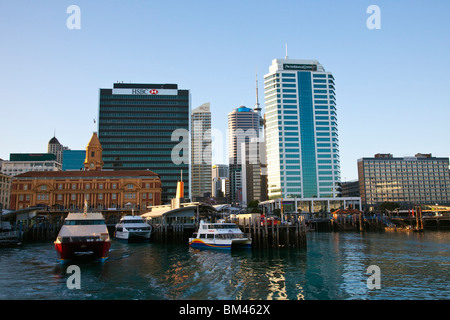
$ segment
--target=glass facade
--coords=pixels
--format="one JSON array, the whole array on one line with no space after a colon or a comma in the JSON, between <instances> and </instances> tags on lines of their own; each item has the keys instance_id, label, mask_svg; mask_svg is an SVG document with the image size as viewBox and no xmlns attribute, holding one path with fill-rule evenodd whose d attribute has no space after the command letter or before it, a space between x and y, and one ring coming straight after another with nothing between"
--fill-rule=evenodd
<instances>
[{"instance_id":1,"label":"glass facade","mask_svg":"<svg viewBox=\"0 0 450 320\"><path fill-rule=\"evenodd\" d=\"M168 203L176 194L177 181L182 176L185 188L184 194L189 195L189 134L190 102L188 90L178 90L177 84L151 84L115 83L113 89L100 89L100 101L98 121L99 140L103 148L104 169L125 170L138 170L147 169L160 175L162 184L162 203ZM183 160L175 163L172 158L173 150L178 150L176 157ZM186 136L178 135L172 136L177 129L181 129L180 133L186 132Z\"/></svg>"},{"instance_id":2,"label":"glass facade","mask_svg":"<svg viewBox=\"0 0 450 320\"><path fill-rule=\"evenodd\" d=\"M260 115L256 110L241 106L228 114L228 146L230 185L230 193L231 203L245 205L254 200L261 201L261 167L259 151L260 149L259 141L260 125Z\"/></svg>"},{"instance_id":3,"label":"glass facade","mask_svg":"<svg viewBox=\"0 0 450 320\"><path fill-rule=\"evenodd\" d=\"M212 141L211 132L211 118L210 105L209 103L205 103L192 111L191 116L191 195L194 201L198 197L202 197L209 196L212 191L212 173L211 169L212 161L212 152L211 145Z\"/></svg>"},{"instance_id":4,"label":"glass facade","mask_svg":"<svg viewBox=\"0 0 450 320\"><path fill-rule=\"evenodd\" d=\"M83 170L84 168L84 162L86 158L86 150L64 150L63 153L62 171L69 170Z\"/></svg>"},{"instance_id":5,"label":"glass facade","mask_svg":"<svg viewBox=\"0 0 450 320\"><path fill-rule=\"evenodd\" d=\"M309 60L275 59L269 69L269 73L265 75L265 104L268 181L268 193L269 199L282 197L287 198L335 197L339 196L338 185L340 178L339 143L337 125L334 80L333 75L325 70L317 61Z\"/></svg>"},{"instance_id":6,"label":"glass facade","mask_svg":"<svg viewBox=\"0 0 450 320\"><path fill-rule=\"evenodd\" d=\"M360 195L363 206L370 206L379 204L385 202L395 202L405 207L410 208L417 204L446 205L450 205L450 181L449 158L437 158L433 157L429 154L426 155L418 154L414 157L406 157L400 158L394 157L390 154L378 154L373 158L363 158L358 160L358 172Z\"/></svg>"}]
</instances>

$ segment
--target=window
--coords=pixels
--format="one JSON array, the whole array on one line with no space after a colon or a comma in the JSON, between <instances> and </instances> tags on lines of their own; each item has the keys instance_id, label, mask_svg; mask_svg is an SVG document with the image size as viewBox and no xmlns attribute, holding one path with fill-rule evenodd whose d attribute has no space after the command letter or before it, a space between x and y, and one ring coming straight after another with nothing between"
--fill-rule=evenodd
<instances>
[{"instance_id":1,"label":"window","mask_svg":"<svg viewBox=\"0 0 450 320\"><path fill-rule=\"evenodd\" d=\"M127 189L133 189L133 184L128 184L127 187Z\"/></svg>"}]
</instances>

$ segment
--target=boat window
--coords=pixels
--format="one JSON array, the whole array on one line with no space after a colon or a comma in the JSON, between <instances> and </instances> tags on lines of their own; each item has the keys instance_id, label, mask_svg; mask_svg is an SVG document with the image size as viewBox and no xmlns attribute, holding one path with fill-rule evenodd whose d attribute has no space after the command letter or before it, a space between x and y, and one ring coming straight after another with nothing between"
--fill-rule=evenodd
<instances>
[{"instance_id":1,"label":"boat window","mask_svg":"<svg viewBox=\"0 0 450 320\"><path fill-rule=\"evenodd\" d=\"M134 219L136 220L125 220L122 222L126 224L129 223L143 223L143 221L138 219Z\"/></svg>"},{"instance_id":2,"label":"boat window","mask_svg":"<svg viewBox=\"0 0 450 320\"><path fill-rule=\"evenodd\" d=\"M104 225L105 223L106 222L102 219L97 220L91 219L88 219L84 220L66 220L64 224L67 225Z\"/></svg>"},{"instance_id":3,"label":"boat window","mask_svg":"<svg viewBox=\"0 0 450 320\"><path fill-rule=\"evenodd\" d=\"M235 224L216 224L212 226L214 227L212 228L219 229L236 229L239 227Z\"/></svg>"},{"instance_id":4,"label":"boat window","mask_svg":"<svg viewBox=\"0 0 450 320\"><path fill-rule=\"evenodd\" d=\"M214 234L207 234L207 239L214 239Z\"/></svg>"},{"instance_id":5,"label":"boat window","mask_svg":"<svg viewBox=\"0 0 450 320\"><path fill-rule=\"evenodd\" d=\"M200 234L200 237L198 238L205 238L206 235L204 234Z\"/></svg>"},{"instance_id":6,"label":"boat window","mask_svg":"<svg viewBox=\"0 0 450 320\"><path fill-rule=\"evenodd\" d=\"M228 234L216 234L215 237L217 239L240 239L244 238L244 234L237 234L232 233Z\"/></svg>"}]
</instances>

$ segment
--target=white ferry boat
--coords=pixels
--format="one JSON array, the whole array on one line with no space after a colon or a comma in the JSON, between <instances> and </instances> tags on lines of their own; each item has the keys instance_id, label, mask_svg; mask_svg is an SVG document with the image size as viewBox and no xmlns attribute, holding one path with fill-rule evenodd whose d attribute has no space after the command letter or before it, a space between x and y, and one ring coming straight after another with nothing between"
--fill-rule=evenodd
<instances>
[{"instance_id":1,"label":"white ferry boat","mask_svg":"<svg viewBox=\"0 0 450 320\"><path fill-rule=\"evenodd\" d=\"M222 220L216 223L210 223L202 220L200 223L197 233L193 233L193 237L189 238L189 246L196 248L208 248L221 249L244 248L251 248L251 239L244 234L235 223L226 223Z\"/></svg>"},{"instance_id":2,"label":"white ferry boat","mask_svg":"<svg viewBox=\"0 0 450 320\"><path fill-rule=\"evenodd\" d=\"M149 240L151 235L152 228L148 223L144 222L143 218L139 216L132 216L128 215L122 217L119 222L115 227L115 236L117 239L129 241Z\"/></svg>"}]
</instances>

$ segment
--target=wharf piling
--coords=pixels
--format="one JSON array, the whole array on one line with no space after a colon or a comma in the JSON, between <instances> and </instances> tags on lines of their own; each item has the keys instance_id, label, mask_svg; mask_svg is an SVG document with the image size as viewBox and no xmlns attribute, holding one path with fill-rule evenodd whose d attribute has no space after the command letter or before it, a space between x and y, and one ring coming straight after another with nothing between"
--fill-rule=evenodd
<instances>
[{"instance_id":1,"label":"wharf piling","mask_svg":"<svg viewBox=\"0 0 450 320\"><path fill-rule=\"evenodd\" d=\"M299 217L296 219L292 219L287 223L272 224L267 220L263 221L260 219L244 218L237 223L240 228L243 232L251 237L252 241L252 248L279 248L283 247L302 248L306 248L306 235L307 229L305 221L303 217ZM164 223L156 225L152 225L153 229L152 234L151 241L162 243L166 243L170 242L177 243L188 243L188 239L196 230L195 224L189 224L175 223L169 224Z\"/></svg>"},{"instance_id":2,"label":"wharf piling","mask_svg":"<svg viewBox=\"0 0 450 320\"><path fill-rule=\"evenodd\" d=\"M292 219L286 223L273 223L273 221L265 219L266 220L248 218L244 218L239 224L244 233L246 233L250 235L252 239L252 246L255 248L277 248L282 247L305 248L307 243L306 236L307 229L304 217L299 216Z\"/></svg>"}]
</instances>

